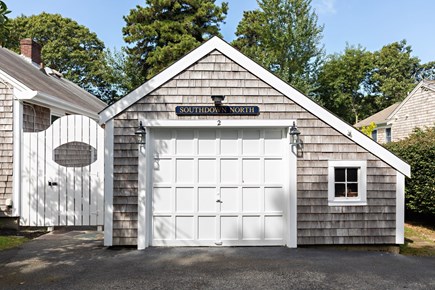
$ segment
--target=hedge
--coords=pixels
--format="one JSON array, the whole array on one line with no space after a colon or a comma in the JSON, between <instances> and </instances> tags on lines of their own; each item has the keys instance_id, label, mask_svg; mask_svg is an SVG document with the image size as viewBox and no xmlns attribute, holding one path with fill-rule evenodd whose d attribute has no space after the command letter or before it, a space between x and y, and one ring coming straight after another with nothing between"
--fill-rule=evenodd
<instances>
[{"instance_id":1,"label":"hedge","mask_svg":"<svg viewBox=\"0 0 435 290\"><path fill-rule=\"evenodd\" d=\"M405 206L407 211L414 214L435 215L435 126L425 130L417 129L407 138L398 142L394 142L384 145L390 150L397 155L411 166L411 178L406 178L405 199Z\"/></svg>"}]
</instances>

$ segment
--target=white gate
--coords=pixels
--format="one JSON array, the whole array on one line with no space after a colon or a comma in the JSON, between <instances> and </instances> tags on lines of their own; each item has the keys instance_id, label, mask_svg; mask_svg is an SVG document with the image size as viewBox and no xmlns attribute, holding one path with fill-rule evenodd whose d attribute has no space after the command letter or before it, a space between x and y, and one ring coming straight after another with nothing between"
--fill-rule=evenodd
<instances>
[{"instance_id":1,"label":"white gate","mask_svg":"<svg viewBox=\"0 0 435 290\"><path fill-rule=\"evenodd\" d=\"M85 116L71 115L58 119L45 131L33 133L23 133L21 185L21 212L20 225L25 226L74 226L103 225L104 217L104 130L93 120Z\"/></svg>"}]
</instances>

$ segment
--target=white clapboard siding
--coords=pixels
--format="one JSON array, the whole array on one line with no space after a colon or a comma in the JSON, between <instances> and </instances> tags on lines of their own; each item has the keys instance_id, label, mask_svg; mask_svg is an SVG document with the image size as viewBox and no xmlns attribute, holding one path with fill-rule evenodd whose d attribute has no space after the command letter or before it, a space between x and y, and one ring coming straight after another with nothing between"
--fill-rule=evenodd
<instances>
[{"instance_id":1,"label":"white clapboard siding","mask_svg":"<svg viewBox=\"0 0 435 290\"><path fill-rule=\"evenodd\" d=\"M97 226L103 225L104 213L104 181L103 177L104 163L104 130L93 120L85 116L72 115L59 118L45 131L33 133L23 133L22 185L21 198L21 215L20 224L24 226ZM81 167L66 167L55 162L54 150L58 147L71 142L79 142L87 144L97 149L97 160L91 164ZM49 187L49 182L58 184Z\"/></svg>"}]
</instances>

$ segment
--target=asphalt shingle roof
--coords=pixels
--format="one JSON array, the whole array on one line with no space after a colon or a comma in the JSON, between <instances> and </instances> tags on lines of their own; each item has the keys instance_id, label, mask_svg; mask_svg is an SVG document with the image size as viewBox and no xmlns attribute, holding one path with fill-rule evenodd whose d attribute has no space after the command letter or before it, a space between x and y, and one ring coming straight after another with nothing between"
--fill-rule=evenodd
<instances>
[{"instance_id":1,"label":"asphalt shingle roof","mask_svg":"<svg viewBox=\"0 0 435 290\"><path fill-rule=\"evenodd\" d=\"M21 56L7 49L0 47L0 69L9 75L25 85L32 90L41 92L69 103L79 108L97 113L107 106L106 104L99 99L65 78L61 78L47 74L27 61Z\"/></svg>"}]
</instances>

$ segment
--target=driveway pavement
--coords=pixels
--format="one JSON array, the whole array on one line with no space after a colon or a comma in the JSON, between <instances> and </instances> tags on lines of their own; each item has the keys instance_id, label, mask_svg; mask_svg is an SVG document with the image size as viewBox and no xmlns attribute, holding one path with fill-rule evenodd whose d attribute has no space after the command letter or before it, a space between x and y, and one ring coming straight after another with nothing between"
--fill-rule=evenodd
<instances>
[{"instance_id":1,"label":"driveway pavement","mask_svg":"<svg viewBox=\"0 0 435 290\"><path fill-rule=\"evenodd\" d=\"M435 258L421 257L411 257L388 253L307 248L289 249L280 247L202 248L151 248L141 251L126 248L109 249L102 246L102 232L59 232L55 231L31 241L20 248L0 252L0 289L236 289L405 289L435 289Z\"/></svg>"}]
</instances>

